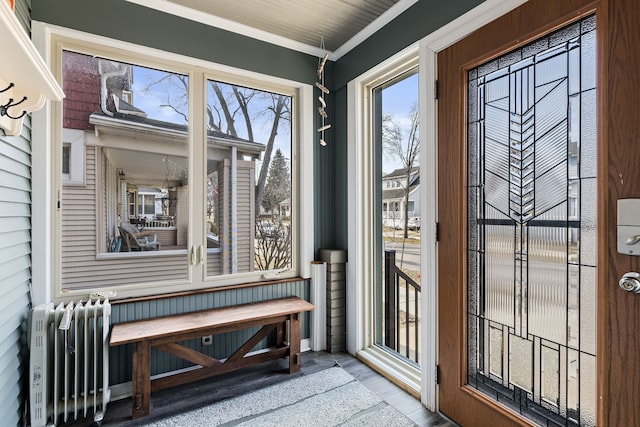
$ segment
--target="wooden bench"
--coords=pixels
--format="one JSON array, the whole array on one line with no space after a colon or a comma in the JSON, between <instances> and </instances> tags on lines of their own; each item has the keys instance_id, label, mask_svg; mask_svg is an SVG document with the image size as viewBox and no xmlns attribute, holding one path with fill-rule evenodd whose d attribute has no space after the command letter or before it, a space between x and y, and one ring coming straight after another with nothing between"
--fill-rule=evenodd
<instances>
[{"instance_id":1,"label":"wooden bench","mask_svg":"<svg viewBox=\"0 0 640 427\"><path fill-rule=\"evenodd\" d=\"M314 305L297 297L286 298L220 308L196 312L137 321L115 324L111 330L110 345L115 346L129 343L133 344L132 370L132 418L138 418L150 414L150 396L151 392L231 371L255 364L280 358L289 357L289 373L300 371L301 313L315 309ZM246 341L230 357L221 361L177 343L181 341L245 329L259 326L263 327ZM201 366L193 370L151 380L150 363L151 346ZM273 331L276 331L276 346L267 351L247 356L248 352Z\"/></svg>"}]
</instances>

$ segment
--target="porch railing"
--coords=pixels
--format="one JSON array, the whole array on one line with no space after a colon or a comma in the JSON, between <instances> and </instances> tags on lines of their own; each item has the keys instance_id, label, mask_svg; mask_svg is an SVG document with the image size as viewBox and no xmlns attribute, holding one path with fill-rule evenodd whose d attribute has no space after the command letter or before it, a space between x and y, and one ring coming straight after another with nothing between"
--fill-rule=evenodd
<instances>
[{"instance_id":1,"label":"porch railing","mask_svg":"<svg viewBox=\"0 0 640 427\"><path fill-rule=\"evenodd\" d=\"M396 250L384 250L384 293L383 298L384 320L384 345L392 350L419 364L420 313L419 308L421 286L396 265Z\"/></svg>"}]
</instances>

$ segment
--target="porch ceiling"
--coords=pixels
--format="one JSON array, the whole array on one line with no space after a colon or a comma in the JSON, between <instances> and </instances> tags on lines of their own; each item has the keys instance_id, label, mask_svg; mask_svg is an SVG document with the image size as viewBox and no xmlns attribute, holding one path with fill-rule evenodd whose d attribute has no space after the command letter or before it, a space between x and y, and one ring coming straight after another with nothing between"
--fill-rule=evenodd
<instances>
[{"instance_id":1,"label":"porch ceiling","mask_svg":"<svg viewBox=\"0 0 640 427\"><path fill-rule=\"evenodd\" d=\"M324 37L325 49L333 53L331 60L335 59L348 51L369 35L414 4L417 0L244 0L167 0L160 2L149 0L128 0L133 2L195 20L308 53L320 55L321 37Z\"/></svg>"}]
</instances>

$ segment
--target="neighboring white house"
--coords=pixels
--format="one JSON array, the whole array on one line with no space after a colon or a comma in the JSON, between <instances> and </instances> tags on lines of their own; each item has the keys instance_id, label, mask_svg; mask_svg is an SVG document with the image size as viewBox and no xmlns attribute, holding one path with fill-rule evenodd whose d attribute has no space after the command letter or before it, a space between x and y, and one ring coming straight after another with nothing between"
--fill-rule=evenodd
<instances>
[{"instance_id":1,"label":"neighboring white house","mask_svg":"<svg viewBox=\"0 0 640 427\"><path fill-rule=\"evenodd\" d=\"M279 203L279 213L280 217L284 218L292 216L291 215L291 198L289 197Z\"/></svg>"},{"instance_id":2,"label":"neighboring white house","mask_svg":"<svg viewBox=\"0 0 640 427\"><path fill-rule=\"evenodd\" d=\"M404 217L406 197L406 174L404 168L399 168L390 173L383 176L382 181L382 218L383 226L388 227L392 227L400 229L404 227ZM419 167L414 167L411 171L409 182L408 217L420 217L420 197L419 186L420 182Z\"/></svg>"}]
</instances>

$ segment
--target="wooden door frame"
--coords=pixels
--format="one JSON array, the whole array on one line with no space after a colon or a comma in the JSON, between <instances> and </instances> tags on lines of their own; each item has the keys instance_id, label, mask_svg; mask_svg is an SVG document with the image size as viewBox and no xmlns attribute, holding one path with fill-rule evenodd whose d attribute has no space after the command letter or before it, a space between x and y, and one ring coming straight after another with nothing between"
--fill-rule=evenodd
<instances>
[{"instance_id":1,"label":"wooden door frame","mask_svg":"<svg viewBox=\"0 0 640 427\"><path fill-rule=\"evenodd\" d=\"M438 321L440 382L439 391L440 408L447 416L465 425L532 425L518 414L504 407L472 387L467 386L466 281L467 276L466 265L466 233L459 230L467 230L466 195L466 71L474 67L593 12L597 12L597 58L605 58L607 26L605 5L608 0L564 0L560 2L549 2L545 0L531 0L438 54L439 97L438 106L438 220L439 224L438 283L438 297L439 317ZM603 86L607 71L603 60L598 60L598 174L604 174L606 154L603 142L605 137L603 126L606 121L606 93ZM603 179L598 179L598 248L607 242L605 233L607 217L604 203L607 189ZM598 252L598 298L604 298L601 291L607 273L603 251ZM598 357L598 374L606 362ZM603 388L602 375L598 375L598 391ZM599 333L598 338L599 355L603 341ZM599 312L598 332L604 317ZM599 422L604 410L601 406L598 411ZM440 76L455 76L447 80ZM450 117L460 118L456 120L446 120ZM480 57L474 52L484 52Z\"/></svg>"}]
</instances>

